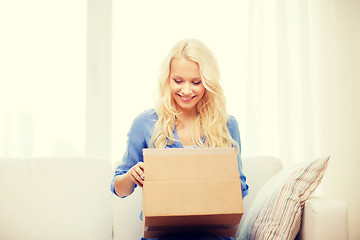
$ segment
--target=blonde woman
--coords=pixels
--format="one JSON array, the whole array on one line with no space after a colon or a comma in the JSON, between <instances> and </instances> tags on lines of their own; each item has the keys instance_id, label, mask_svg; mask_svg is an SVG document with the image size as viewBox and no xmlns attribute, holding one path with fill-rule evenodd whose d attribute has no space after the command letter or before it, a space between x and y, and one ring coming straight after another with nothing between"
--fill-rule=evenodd
<instances>
[{"instance_id":1,"label":"blonde woman","mask_svg":"<svg viewBox=\"0 0 360 240\"><path fill-rule=\"evenodd\" d=\"M240 138L238 124L235 118L227 114L224 94L219 81L220 77L217 63L210 50L199 40L189 39L179 42L173 47L164 62L159 80L159 97L155 109L145 111L134 120L128 135L128 145L121 164L117 167L111 187L112 192L121 198L132 194L136 186L142 187L145 178L142 152L143 148L172 148L195 147L229 147L234 146L238 148L238 162L243 198L248 194L248 187L245 176L242 171Z\"/></svg>"}]
</instances>

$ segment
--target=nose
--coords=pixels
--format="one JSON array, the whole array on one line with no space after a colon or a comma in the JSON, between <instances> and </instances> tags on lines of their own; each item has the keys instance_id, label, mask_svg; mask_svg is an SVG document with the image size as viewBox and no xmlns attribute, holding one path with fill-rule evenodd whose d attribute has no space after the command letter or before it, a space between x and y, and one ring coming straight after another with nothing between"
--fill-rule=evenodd
<instances>
[{"instance_id":1,"label":"nose","mask_svg":"<svg viewBox=\"0 0 360 240\"><path fill-rule=\"evenodd\" d=\"M182 89L182 93L185 95L190 95L192 91L189 83L185 83Z\"/></svg>"}]
</instances>

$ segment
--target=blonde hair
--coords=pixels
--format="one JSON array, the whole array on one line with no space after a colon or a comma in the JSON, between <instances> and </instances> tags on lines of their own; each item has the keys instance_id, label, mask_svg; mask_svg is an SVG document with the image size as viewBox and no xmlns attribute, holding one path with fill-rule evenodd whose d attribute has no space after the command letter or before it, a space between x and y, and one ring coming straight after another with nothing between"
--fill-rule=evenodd
<instances>
[{"instance_id":1,"label":"blonde hair","mask_svg":"<svg viewBox=\"0 0 360 240\"><path fill-rule=\"evenodd\" d=\"M218 65L210 50L201 41L194 39L187 39L176 43L169 53L162 66L159 81L159 96L156 105L155 110L158 116L158 119L154 127L154 131L150 141L150 147L163 148L167 145L173 144L175 140L173 132L178 121L179 112L177 111L175 103L171 95L169 84L170 66L173 58L184 57L188 60L198 63L200 71L202 82L205 88L205 93L197 105L197 117L193 129L193 142L199 147L228 147L235 146L239 148L238 144L231 136L227 127L227 122L229 118L226 110L225 97L220 82L220 77Z\"/></svg>"}]
</instances>

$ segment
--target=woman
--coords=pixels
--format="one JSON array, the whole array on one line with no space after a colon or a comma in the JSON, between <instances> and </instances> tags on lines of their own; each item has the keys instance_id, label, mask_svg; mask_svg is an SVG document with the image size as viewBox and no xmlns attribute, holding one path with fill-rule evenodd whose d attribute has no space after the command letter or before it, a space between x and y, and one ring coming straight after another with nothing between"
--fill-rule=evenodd
<instances>
[{"instance_id":1,"label":"woman","mask_svg":"<svg viewBox=\"0 0 360 240\"><path fill-rule=\"evenodd\" d=\"M130 195L136 186L142 187L145 179L142 151L145 148L220 147L238 147L238 163L243 197L247 196L248 190L245 177L242 171L242 165L240 155L240 136L237 122L234 117L228 115L225 106L225 99L220 82L220 77L217 63L210 50L199 40L191 39L178 42L172 49L164 62L159 80L159 96L155 110L148 110L139 115L134 121L128 135L128 145L122 163L117 167L111 187L112 192L121 198Z\"/></svg>"}]
</instances>

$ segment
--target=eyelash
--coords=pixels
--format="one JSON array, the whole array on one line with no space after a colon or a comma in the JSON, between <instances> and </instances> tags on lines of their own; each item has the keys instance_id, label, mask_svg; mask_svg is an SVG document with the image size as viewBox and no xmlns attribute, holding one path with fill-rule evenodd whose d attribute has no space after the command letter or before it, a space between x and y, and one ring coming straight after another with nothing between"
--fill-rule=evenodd
<instances>
[{"instance_id":1,"label":"eyelash","mask_svg":"<svg viewBox=\"0 0 360 240\"><path fill-rule=\"evenodd\" d=\"M178 80L174 79L174 82L178 84L182 83L183 81L182 80ZM201 81L197 82L191 82L195 85L197 85L201 84Z\"/></svg>"},{"instance_id":2,"label":"eyelash","mask_svg":"<svg viewBox=\"0 0 360 240\"><path fill-rule=\"evenodd\" d=\"M183 81L179 80L174 79L175 83L179 84L182 83L182 82Z\"/></svg>"}]
</instances>

